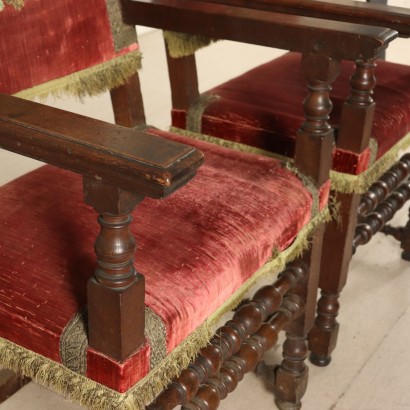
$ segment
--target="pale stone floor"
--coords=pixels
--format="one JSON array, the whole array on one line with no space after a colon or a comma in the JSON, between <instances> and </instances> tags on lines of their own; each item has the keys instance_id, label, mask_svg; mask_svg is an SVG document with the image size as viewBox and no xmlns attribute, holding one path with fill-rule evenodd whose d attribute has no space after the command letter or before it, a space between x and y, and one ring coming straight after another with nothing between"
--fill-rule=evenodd
<instances>
[{"instance_id":1,"label":"pale stone floor","mask_svg":"<svg viewBox=\"0 0 410 410\"><path fill-rule=\"evenodd\" d=\"M410 263L401 260L399 247L392 239L378 234L370 244L360 249L352 260L348 284L341 298L340 330L339 345L334 354L332 363L326 368L317 368L311 365L308 389L303 401L303 410L410 410L410 352L408 348L410 335ZM155 32L141 36L140 41L144 56L141 78L148 123L164 128L170 124L169 110L170 97L163 46L160 33ZM221 42L199 53L200 85L205 89L277 55L278 51L237 43ZM16 410L81 409L77 405L68 402L46 389L31 383L0 405L0 410ZM274 409L273 397L261 379L249 373L237 389L219 408L227 410ZM109 98L106 94L99 98L87 99L82 103L68 99L46 102L52 105L108 121L113 121ZM0 183L4 183L37 166L37 162L0 151ZM387 59L410 64L410 55L405 40L398 40L391 49ZM279 347L267 355L267 360L278 361L281 353ZM407 209L395 218L395 224L406 220ZM410 0L396 0L397 5L410 6Z\"/></svg>"}]
</instances>

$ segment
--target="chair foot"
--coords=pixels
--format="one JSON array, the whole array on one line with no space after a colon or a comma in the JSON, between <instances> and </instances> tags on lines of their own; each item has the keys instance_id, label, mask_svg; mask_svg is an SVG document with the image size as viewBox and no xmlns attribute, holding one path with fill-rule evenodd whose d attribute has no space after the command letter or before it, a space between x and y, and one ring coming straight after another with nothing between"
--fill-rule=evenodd
<instances>
[{"instance_id":1,"label":"chair foot","mask_svg":"<svg viewBox=\"0 0 410 410\"><path fill-rule=\"evenodd\" d=\"M401 247L403 250L401 256L403 260L410 261L410 225L408 222L407 225L403 227L393 227L389 225L384 226L381 232L383 232L385 235L392 236L397 240L400 241Z\"/></svg>"},{"instance_id":2,"label":"chair foot","mask_svg":"<svg viewBox=\"0 0 410 410\"><path fill-rule=\"evenodd\" d=\"M309 335L309 349L311 352L309 359L313 365L322 367L327 366L331 361L331 355L336 346L339 329L339 325L336 320L337 315L339 310L338 295L331 295L323 292L318 302L317 315L314 325Z\"/></svg>"},{"instance_id":3,"label":"chair foot","mask_svg":"<svg viewBox=\"0 0 410 410\"><path fill-rule=\"evenodd\" d=\"M283 355L284 359L281 365L276 369L274 390L275 396L275 402L280 410L297 410L301 408L301 400L307 388L308 374L308 368L305 363L307 352L307 343L305 338L295 337L288 334L284 346Z\"/></svg>"},{"instance_id":4,"label":"chair foot","mask_svg":"<svg viewBox=\"0 0 410 410\"><path fill-rule=\"evenodd\" d=\"M393 227L389 225L384 226L381 232L387 235L392 236L397 240L400 241L401 248L403 249L401 256L403 260L410 261L410 208L409 210L409 219L406 225L402 227Z\"/></svg>"},{"instance_id":5,"label":"chair foot","mask_svg":"<svg viewBox=\"0 0 410 410\"><path fill-rule=\"evenodd\" d=\"M292 403L283 402L279 402L276 400L275 399L275 403L277 407L281 410L297 410L301 409L302 405L301 403L300 403L296 405Z\"/></svg>"},{"instance_id":6,"label":"chair foot","mask_svg":"<svg viewBox=\"0 0 410 410\"><path fill-rule=\"evenodd\" d=\"M314 353L311 353L309 357L309 361L314 365L320 367L325 367L329 365L331 361L331 356L326 357L322 357Z\"/></svg>"},{"instance_id":7,"label":"chair foot","mask_svg":"<svg viewBox=\"0 0 410 410\"><path fill-rule=\"evenodd\" d=\"M408 261L410 261L410 250L404 250L401 255L402 259Z\"/></svg>"}]
</instances>

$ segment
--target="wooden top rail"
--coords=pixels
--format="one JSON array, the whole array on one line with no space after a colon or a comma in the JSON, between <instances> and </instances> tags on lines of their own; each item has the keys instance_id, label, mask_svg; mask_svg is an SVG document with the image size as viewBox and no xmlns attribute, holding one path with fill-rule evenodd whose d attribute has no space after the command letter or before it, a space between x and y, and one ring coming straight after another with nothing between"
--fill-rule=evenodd
<instances>
[{"instance_id":1,"label":"wooden top rail","mask_svg":"<svg viewBox=\"0 0 410 410\"><path fill-rule=\"evenodd\" d=\"M364 26L347 23L329 21L272 12L243 7L230 6L205 1L179 0L122 0L124 21L129 24L136 24L206 36L212 38L226 39L278 48L305 53L313 53L330 57L338 60L343 59L349 60L368 59L378 56L391 40L397 37L397 32L386 28Z\"/></svg>"},{"instance_id":2,"label":"wooden top rail","mask_svg":"<svg viewBox=\"0 0 410 410\"><path fill-rule=\"evenodd\" d=\"M246 0L207 0L208 2L269 11L289 14L293 14L305 16L367 25L387 27L394 30L398 31L400 36L405 37L410 37L410 9L379 4L348 0Z\"/></svg>"},{"instance_id":3,"label":"wooden top rail","mask_svg":"<svg viewBox=\"0 0 410 410\"><path fill-rule=\"evenodd\" d=\"M147 196L158 198L163 197L173 192L195 175L197 168L203 163L203 155L195 148L171 141L139 131L107 123L7 95L0 94L0 147L90 177L103 180L115 186Z\"/></svg>"}]
</instances>

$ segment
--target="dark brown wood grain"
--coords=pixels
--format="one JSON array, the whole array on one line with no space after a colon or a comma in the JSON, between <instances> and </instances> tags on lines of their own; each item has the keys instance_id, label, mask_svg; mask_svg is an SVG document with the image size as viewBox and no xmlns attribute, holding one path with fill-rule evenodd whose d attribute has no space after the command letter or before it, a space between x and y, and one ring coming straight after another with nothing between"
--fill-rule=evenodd
<instances>
[{"instance_id":1,"label":"dark brown wood grain","mask_svg":"<svg viewBox=\"0 0 410 410\"><path fill-rule=\"evenodd\" d=\"M312 17L316 18L376 26L387 27L398 31L402 37L410 37L410 9L401 7L386 6L386 0L372 1L365 3L360 1L346 0L277 0L273 1L269 0L206 0L213 3L221 3L227 5L243 7L248 7L261 10Z\"/></svg>"},{"instance_id":2,"label":"dark brown wood grain","mask_svg":"<svg viewBox=\"0 0 410 410\"><path fill-rule=\"evenodd\" d=\"M331 154L334 142L334 131L328 122L330 113L332 109L332 105L329 94L331 89L330 85L336 78L340 71L340 62L326 57L319 56L315 54L304 54L302 61L302 71L306 78L307 84L308 94L303 104L305 119L297 134L297 141L295 151L295 166L305 175L311 177L317 187L320 188L329 178L329 174L331 166Z\"/></svg>"},{"instance_id":3,"label":"dark brown wood grain","mask_svg":"<svg viewBox=\"0 0 410 410\"><path fill-rule=\"evenodd\" d=\"M31 380L24 376L17 374L10 370L4 369L0 369L0 404L6 400L25 385Z\"/></svg>"},{"instance_id":4,"label":"dark brown wood grain","mask_svg":"<svg viewBox=\"0 0 410 410\"><path fill-rule=\"evenodd\" d=\"M410 180L406 180L383 201L379 203L375 209L372 212L368 213L362 222L357 225L353 242L353 253L355 252L358 246L368 243L375 234L381 231L386 223L387 222L392 219L395 214L410 198Z\"/></svg>"},{"instance_id":5,"label":"dark brown wood grain","mask_svg":"<svg viewBox=\"0 0 410 410\"><path fill-rule=\"evenodd\" d=\"M410 175L410 154L406 154L401 157L399 161L379 178L369 189L366 193L361 196L360 204L358 208L358 213L359 221L363 220L369 212L373 211L379 203L383 201L393 191Z\"/></svg>"},{"instance_id":6,"label":"dark brown wood grain","mask_svg":"<svg viewBox=\"0 0 410 410\"><path fill-rule=\"evenodd\" d=\"M143 102L138 73L136 73L127 79L127 80L122 86L115 88L110 91L112 105L116 124L130 128L145 124L145 115Z\"/></svg>"},{"instance_id":7,"label":"dark brown wood grain","mask_svg":"<svg viewBox=\"0 0 410 410\"><path fill-rule=\"evenodd\" d=\"M142 201L143 196L130 192L125 191L120 188L89 178L84 178L84 192L85 202L93 207L100 215L98 219L101 229L94 246L97 257L97 266L94 276L88 281L88 320L89 326L88 341L91 348L116 360L122 362L137 350L145 341L144 331L145 323L145 282L144 277L134 269L134 257L136 249L136 241L130 230L130 225L132 221L131 213L137 204Z\"/></svg>"},{"instance_id":8,"label":"dark brown wood grain","mask_svg":"<svg viewBox=\"0 0 410 410\"><path fill-rule=\"evenodd\" d=\"M195 54L179 58L172 58L169 54L167 45L165 45L167 58L168 69L172 95L172 107L178 109L186 109L199 97L198 80L196 67Z\"/></svg>"},{"instance_id":9,"label":"dark brown wood grain","mask_svg":"<svg viewBox=\"0 0 410 410\"><path fill-rule=\"evenodd\" d=\"M267 46L306 53L314 52L321 55L325 55L335 59L345 59L354 61L359 58L367 59L377 57L383 48L398 35L394 30L329 21L276 13L255 9L251 7L238 7L201 1L180 0L176 2L171 0L122 0L123 14L126 23L146 25L152 27L206 36L212 38L219 38Z\"/></svg>"},{"instance_id":10,"label":"dark brown wood grain","mask_svg":"<svg viewBox=\"0 0 410 410\"><path fill-rule=\"evenodd\" d=\"M182 406L182 410L213 410L217 408L221 400L227 397L228 394L234 391L247 372L254 370L263 357L264 353L273 347L277 343L279 334L289 322L293 321L304 312L304 305L302 300L296 295L291 293L285 297L279 311L268 320L261 325L257 331L243 342L239 350L231 357L225 360L218 374L211 378L205 383L199 387L197 395L186 405ZM281 392L276 394L280 396ZM302 350L297 353L301 354ZM305 351L302 355L306 355Z\"/></svg>"},{"instance_id":11,"label":"dark brown wood grain","mask_svg":"<svg viewBox=\"0 0 410 410\"><path fill-rule=\"evenodd\" d=\"M350 80L351 92L343 106L337 142L338 148L360 154L364 149L368 148L372 130L375 106L372 96L373 90L376 84L376 78L374 72L376 65L372 60L366 62L360 61L356 61L356 68Z\"/></svg>"},{"instance_id":12,"label":"dark brown wood grain","mask_svg":"<svg viewBox=\"0 0 410 410\"><path fill-rule=\"evenodd\" d=\"M114 185L146 196L163 197L173 192L195 175L197 169L203 162L203 155L194 148L142 132L92 119L10 96L0 95L0 147L21 154L70 170L95 179L101 179Z\"/></svg>"}]
</instances>

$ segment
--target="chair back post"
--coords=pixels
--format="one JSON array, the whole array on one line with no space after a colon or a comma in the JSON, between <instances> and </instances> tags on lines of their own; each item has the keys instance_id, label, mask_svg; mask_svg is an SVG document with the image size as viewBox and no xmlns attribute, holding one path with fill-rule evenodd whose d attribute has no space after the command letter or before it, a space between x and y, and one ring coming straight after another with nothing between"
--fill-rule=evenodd
<instances>
[{"instance_id":1,"label":"chair back post","mask_svg":"<svg viewBox=\"0 0 410 410\"><path fill-rule=\"evenodd\" d=\"M131 75L124 84L116 88L110 90L111 101L113 109L115 121L116 124L130 128L145 124L146 122L143 101L138 73Z\"/></svg>"},{"instance_id":2,"label":"chair back post","mask_svg":"<svg viewBox=\"0 0 410 410\"><path fill-rule=\"evenodd\" d=\"M199 96L199 90L195 54L192 54L187 56L176 58L171 57L168 46L165 41L166 53L171 90L172 106L173 109L187 109L196 101Z\"/></svg>"},{"instance_id":3,"label":"chair back post","mask_svg":"<svg viewBox=\"0 0 410 410\"><path fill-rule=\"evenodd\" d=\"M136 206L144 197L111 185L100 180L84 177L84 194L85 202L94 207L99 214L98 222L102 228L95 242L95 250L97 257L97 266L94 276L88 281L88 301L89 347L94 350L121 362L125 360L144 344L145 309L144 304L145 285L144 277L135 270L133 262L136 249L136 242L130 230L130 225L132 218L130 214Z\"/></svg>"}]
</instances>

